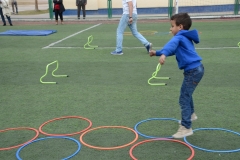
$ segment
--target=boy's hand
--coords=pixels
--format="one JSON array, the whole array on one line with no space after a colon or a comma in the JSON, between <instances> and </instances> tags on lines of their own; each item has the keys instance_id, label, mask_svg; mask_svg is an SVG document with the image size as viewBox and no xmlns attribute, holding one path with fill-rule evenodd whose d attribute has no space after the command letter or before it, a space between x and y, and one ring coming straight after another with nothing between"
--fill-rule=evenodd
<instances>
[{"instance_id":1,"label":"boy's hand","mask_svg":"<svg viewBox=\"0 0 240 160\"><path fill-rule=\"evenodd\" d=\"M162 66L165 62L165 58L167 57L163 54L162 54L159 59L159 62Z\"/></svg>"},{"instance_id":2,"label":"boy's hand","mask_svg":"<svg viewBox=\"0 0 240 160\"><path fill-rule=\"evenodd\" d=\"M154 50L150 50L149 53L150 57L155 56L156 56L156 51Z\"/></svg>"}]
</instances>

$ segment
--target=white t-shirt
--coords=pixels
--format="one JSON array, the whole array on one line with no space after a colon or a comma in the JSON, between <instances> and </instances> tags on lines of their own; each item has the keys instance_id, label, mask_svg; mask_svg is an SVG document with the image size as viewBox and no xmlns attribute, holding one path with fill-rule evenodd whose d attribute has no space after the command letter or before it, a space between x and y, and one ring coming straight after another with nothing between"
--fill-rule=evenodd
<instances>
[{"instance_id":1,"label":"white t-shirt","mask_svg":"<svg viewBox=\"0 0 240 160\"><path fill-rule=\"evenodd\" d=\"M133 5L133 13L136 14L137 14L137 10L136 6L137 0L126 0L122 0L123 10L123 14L129 14L129 11L128 2L131 2L132 1Z\"/></svg>"}]
</instances>

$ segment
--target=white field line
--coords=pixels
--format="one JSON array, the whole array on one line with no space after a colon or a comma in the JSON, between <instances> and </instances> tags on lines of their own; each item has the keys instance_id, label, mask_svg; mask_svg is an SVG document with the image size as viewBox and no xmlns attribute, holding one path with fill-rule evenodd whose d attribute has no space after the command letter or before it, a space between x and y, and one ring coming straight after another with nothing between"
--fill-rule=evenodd
<instances>
[{"instance_id":1,"label":"white field line","mask_svg":"<svg viewBox=\"0 0 240 160\"><path fill-rule=\"evenodd\" d=\"M239 47L209 47L207 48L196 48L196 50L213 50L228 49L240 49ZM84 49L84 47L50 47L50 46L47 48L55 48L68 49L72 49L77 48ZM136 48L134 49L146 48L144 47L123 47L123 49L131 49ZM113 49L117 47L115 47L98 47L95 49ZM161 49L163 47L155 47L153 48L157 48Z\"/></svg>"},{"instance_id":2,"label":"white field line","mask_svg":"<svg viewBox=\"0 0 240 160\"><path fill-rule=\"evenodd\" d=\"M54 45L59 43L63 41L76 35L83 32L98 26L102 24L103 23L99 23L99 24L92 26L86 29L80 31L71 35L56 42L52 43L51 44L47 46L42 48L42 49L46 49L51 47L51 49L53 45L54 47Z\"/></svg>"},{"instance_id":3,"label":"white field line","mask_svg":"<svg viewBox=\"0 0 240 160\"><path fill-rule=\"evenodd\" d=\"M197 49L201 50L199 49L204 50L212 50L210 49L214 50L225 49L240 49L240 47L211 47L207 48L195 48Z\"/></svg>"}]
</instances>

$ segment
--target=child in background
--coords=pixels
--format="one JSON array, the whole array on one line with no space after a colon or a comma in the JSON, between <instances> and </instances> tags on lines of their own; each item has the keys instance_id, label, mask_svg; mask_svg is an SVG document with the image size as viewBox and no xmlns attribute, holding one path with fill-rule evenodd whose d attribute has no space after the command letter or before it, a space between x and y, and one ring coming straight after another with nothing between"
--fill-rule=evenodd
<instances>
[{"instance_id":1,"label":"child in background","mask_svg":"<svg viewBox=\"0 0 240 160\"><path fill-rule=\"evenodd\" d=\"M166 57L175 55L180 70L184 70L184 77L180 93L179 103L181 107L181 123L179 128L177 132L173 135L173 138L181 138L192 135L193 133L191 126L192 125L192 121L198 119L194 111L194 105L192 96L194 91L202 78L204 74L204 68L201 62L202 58L198 55L196 51L193 43L199 43L199 38L197 30L189 30L192 24L192 21L190 17L187 13L180 13L172 16L170 20L171 25L170 30L174 36L161 50L152 50L149 52L150 56L160 56L159 62L162 66L165 62Z\"/></svg>"},{"instance_id":2,"label":"child in background","mask_svg":"<svg viewBox=\"0 0 240 160\"><path fill-rule=\"evenodd\" d=\"M60 17L61 23L62 25L63 23L63 13L65 10L65 8L63 4L63 0L53 0L54 6L53 12L55 12L55 21L57 26L58 24L58 15Z\"/></svg>"}]
</instances>

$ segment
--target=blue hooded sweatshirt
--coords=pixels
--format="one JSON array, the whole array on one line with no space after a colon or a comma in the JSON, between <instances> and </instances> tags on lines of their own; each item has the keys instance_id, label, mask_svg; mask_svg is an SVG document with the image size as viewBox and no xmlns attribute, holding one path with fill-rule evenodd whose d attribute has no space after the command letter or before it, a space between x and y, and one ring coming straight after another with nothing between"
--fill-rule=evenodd
<instances>
[{"instance_id":1,"label":"blue hooded sweatshirt","mask_svg":"<svg viewBox=\"0 0 240 160\"><path fill-rule=\"evenodd\" d=\"M177 59L179 69L186 71L193 69L201 65L201 61L202 59L197 53L195 50L195 48L193 42L197 44L198 42L199 44L199 38L197 30L190 30L192 31L186 30L181 30L161 49L163 50L157 50L156 52L156 56L160 56L163 54L167 57L169 56L176 55L176 61Z\"/></svg>"}]
</instances>

